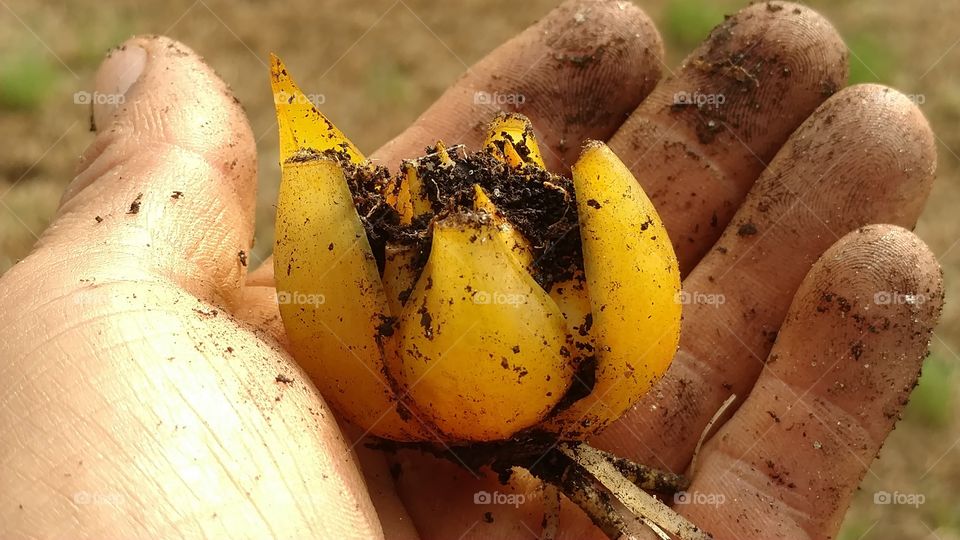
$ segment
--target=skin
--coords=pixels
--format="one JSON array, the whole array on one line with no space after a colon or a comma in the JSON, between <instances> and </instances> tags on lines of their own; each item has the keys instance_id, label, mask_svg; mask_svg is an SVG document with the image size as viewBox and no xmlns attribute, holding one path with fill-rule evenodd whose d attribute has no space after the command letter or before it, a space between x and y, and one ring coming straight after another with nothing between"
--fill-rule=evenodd
<instances>
[{"instance_id":1,"label":"skin","mask_svg":"<svg viewBox=\"0 0 960 540\"><path fill-rule=\"evenodd\" d=\"M841 89L846 71L843 43L826 21L805 7L778 3L753 5L735 16L732 35L719 31L678 70L663 67L661 42L648 18L635 6L600 0L576 0L565 4L477 64L407 130L373 155L391 166L439 138L477 146L491 109L474 103L474 91L524 94L520 111L533 119L549 166L564 172L584 138L606 138L655 201L675 243L689 293L722 295L724 303L686 305L680 351L664 380L593 444L656 466L682 471L689 465L700 433L726 397L738 397L700 453L690 491L714 496L675 507L718 538L823 538L835 536L852 495L910 396L943 301L940 268L927 247L910 232L930 190L936 158L929 126L913 104L894 90L872 85ZM0 464L0 537L279 536L429 538L517 538L539 533L543 509L537 485L521 473L506 487L489 477L476 478L451 463L403 451L391 459L355 443L363 432L338 422L286 351L272 286L272 262L249 274L241 256L253 242L256 154L249 124L227 88L191 50L164 37L136 37L106 58L97 75L98 92L127 92L123 105L95 107L96 138L84 155L55 218L31 254L0 278ZM704 118L688 107L670 107L677 90L732 94L715 134L699 136ZM598 533L578 510L563 504L561 537L596 537ZM476 506L472 495L480 489L525 495L524 505ZM749 78L719 60L745 48ZM891 291L920 301L883 301ZM791 85L777 82L789 71Z\"/></svg>"}]
</instances>

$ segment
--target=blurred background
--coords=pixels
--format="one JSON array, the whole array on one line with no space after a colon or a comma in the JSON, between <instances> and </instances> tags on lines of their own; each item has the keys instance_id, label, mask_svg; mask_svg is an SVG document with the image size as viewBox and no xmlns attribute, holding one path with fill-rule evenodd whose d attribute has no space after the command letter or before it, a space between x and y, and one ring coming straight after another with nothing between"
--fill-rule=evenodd
<instances>
[{"instance_id":1,"label":"blurred background","mask_svg":"<svg viewBox=\"0 0 960 540\"><path fill-rule=\"evenodd\" d=\"M343 0L268 2L257 0L174 0L146 3L116 0L92 4L78 0L0 0L0 190L0 274L25 255L49 221L81 151L91 141L89 106L74 103L74 92L91 89L94 71L107 49L135 33L156 33L178 38L203 56L232 87L246 109L258 141L260 172L257 243L252 256L254 266L271 252L274 203L279 176L277 140L266 63L271 50L283 56L306 93L324 95L323 110L367 153L400 132L473 62L551 10L556 0L466 0L439 3L426 0ZM938 135L939 177L917 231L939 257L946 276L947 302L942 323L933 337L932 352L905 416L872 466L844 524L841 539L960 538L960 400L954 394L960 380L960 307L960 230L957 209L960 205L960 27L945 22L960 20L960 2L933 0L894 2L817 0L808 3L831 19L851 50L850 83L877 82L895 86L918 102ZM717 23L744 3L727 0L636 0L657 23L665 41L669 65L677 65ZM876 492L921 494L922 505L875 504Z\"/></svg>"}]
</instances>

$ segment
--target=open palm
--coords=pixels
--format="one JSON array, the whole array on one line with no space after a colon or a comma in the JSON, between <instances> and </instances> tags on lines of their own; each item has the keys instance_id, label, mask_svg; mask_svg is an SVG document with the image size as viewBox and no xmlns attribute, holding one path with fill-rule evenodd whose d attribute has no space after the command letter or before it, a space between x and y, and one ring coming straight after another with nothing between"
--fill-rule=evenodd
<instances>
[{"instance_id":1,"label":"open palm","mask_svg":"<svg viewBox=\"0 0 960 540\"><path fill-rule=\"evenodd\" d=\"M820 538L835 535L853 492L897 419L914 384L942 303L941 271L926 246L910 232L929 193L936 161L932 133L911 100L881 85L844 86L847 50L828 22L807 8L779 2L752 5L725 22L675 72L663 65L661 40L645 14L626 2L571 0L475 65L405 132L372 155L391 168L438 139L478 147L485 124L500 107L523 112L536 125L548 168L564 173L586 138L607 140L655 202L675 244L683 273L685 308L680 350L665 379L592 444L644 463L683 472L691 461L699 436L721 404L735 394L735 403L698 456L693 483L676 508L717 537ZM126 94L122 104L95 106L96 135L51 225L31 254L0 279L0 464L0 537L266 536L521 537L539 534L543 511L536 483L519 474L507 487L421 453L401 452L388 458L357 443L353 427L341 428L317 391L286 353L269 263L248 274L247 259L254 231L256 151L249 125L229 90L192 51L166 38L137 37L113 52L97 74L98 92ZM577 509L564 505L561 534L571 539L600 534ZM512 493L517 506L476 504L476 492Z\"/></svg>"}]
</instances>

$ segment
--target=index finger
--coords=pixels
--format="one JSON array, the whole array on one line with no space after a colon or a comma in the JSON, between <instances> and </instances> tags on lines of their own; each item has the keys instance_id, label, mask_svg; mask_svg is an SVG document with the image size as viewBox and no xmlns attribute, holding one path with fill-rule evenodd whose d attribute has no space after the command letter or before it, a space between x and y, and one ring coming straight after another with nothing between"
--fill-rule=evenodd
<instances>
[{"instance_id":1,"label":"index finger","mask_svg":"<svg viewBox=\"0 0 960 540\"><path fill-rule=\"evenodd\" d=\"M649 17L632 3L607 0L568 0L539 21L493 51L473 66L405 131L370 156L389 166L395 166L400 159L417 157L438 140L478 148L484 136L487 124L500 109L519 112L527 116L534 125L547 167L553 170L564 169L579 153L581 141L589 138L606 140L653 89L661 75L663 48L661 39ZM259 324L269 320L274 309L268 305L272 291L249 291L245 318ZM272 256L248 276L247 286L273 286Z\"/></svg>"}]
</instances>

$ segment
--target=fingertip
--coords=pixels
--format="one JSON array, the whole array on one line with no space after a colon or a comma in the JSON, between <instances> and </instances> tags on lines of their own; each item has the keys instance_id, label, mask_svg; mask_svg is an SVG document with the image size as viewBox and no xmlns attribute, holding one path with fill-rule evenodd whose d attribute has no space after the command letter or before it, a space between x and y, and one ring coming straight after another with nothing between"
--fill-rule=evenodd
<instances>
[{"instance_id":1,"label":"fingertip","mask_svg":"<svg viewBox=\"0 0 960 540\"><path fill-rule=\"evenodd\" d=\"M877 449L892 428L913 389L929 345L929 338L940 316L944 294L941 267L936 257L926 244L912 232L899 226L885 224L864 226L847 234L826 251L809 272L797 293L773 353L778 356L770 374L798 388L805 389L856 418ZM819 370L798 359L827 359ZM824 384L824 369L828 370L831 387Z\"/></svg>"},{"instance_id":2,"label":"fingertip","mask_svg":"<svg viewBox=\"0 0 960 540\"><path fill-rule=\"evenodd\" d=\"M182 43L164 36L138 35L127 40L107 53L95 76L94 92L88 94L93 108L93 120L98 136L81 158L78 177L96 162L108 146L126 145L127 152L153 144L174 146L198 154L236 179L252 187L256 154L254 138L242 106L229 87L199 55ZM81 183L67 189L70 195L86 185Z\"/></svg>"},{"instance_id":3,"label":"fingertip","mask_svg":"<svg viewBox=\"0 0 960 540\"><path fill-rule=\"evenodd\" d=\"M126 99L126 94L141 76L146 66L147 58L147 51L132 39L110 50L96 72L94 83L94 93L90 96L92 105L93 125L94 130L98 130L111 124L118 108Z\"/></svg>"},{"instance_id":4,"label":"fingertip","mask_svg":"<svg viewBox=\"0 0 960 540\"><path fill-rule=\"evenodd\" d=\"M728 511L709 505L690 505L680 511L714 532L737 526L736 519L748 516L758 536L825 538L835 534L857 487L901 413L918 378L944 299L941 271L935 256L914 233L894 225L870 225L848 233L823 254L803 281L759 381L737 413L704 448L690 492L712 494Z\"/></svg>"},{"instance_id":5,"label":"fingertip","mask_svg":"<svg viewBox=\"0 0 960 540\"><path fill-rule=\"evenodd\" d=\"M59 246L68 250L86 249L91 267L109 264L107 253L119 251L131 258L131 264L171 279L199 296L233 304L244 278L253 233L256 192L256 150L253 135L242 108L225 82L194 52L175 40L161 36L134 36L110 52L98 70L90 97L97 134L94 142L84 151L75 177L65 190L57 216L39 244L41 248Z\"/></svg>"},{"instance_id":6,"label":"fingertip","mask_svg":"<svg viewBox=\"0 0 960 540\"><path fill-rule=\"evenodd\" d=\"M610 140L611 147L624 158L660 210L676 248L684 275L689 272L717 239L761 172L788 138L820 104L844 85L848 73L847 50L836 29L816 11L797 4L763 1L744 8L713 29L704 42L658 85Z\"/></svg>"}]
</instances>

